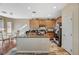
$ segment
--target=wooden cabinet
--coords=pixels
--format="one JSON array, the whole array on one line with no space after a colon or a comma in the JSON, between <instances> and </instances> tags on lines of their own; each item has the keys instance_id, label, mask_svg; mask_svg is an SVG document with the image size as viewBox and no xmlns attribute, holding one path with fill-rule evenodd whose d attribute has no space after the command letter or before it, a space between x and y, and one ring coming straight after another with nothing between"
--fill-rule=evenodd
<instances>
[{"instance_id":1,"label":"wooden cabinet","mask_svg":"<svg viewBox=\"0 0 79 59\"><path fill-rule=\"evenodd\" d=\"M39 21L35 19L31 19L33 20L30 20L30 25L31 29L35 29L39 27Z\"/></svg>"},{"instance_id":2,"label":"wooden cabinet","mask_svg":"<svg viewBox=\"0 0 79 59\"><path fill-rule=\"evenodd\" d=\"M39 19L39 25L45 25L46 23L44 19Z\"/></svg>"},{"instance_id":3,"label":"wooden cabinet","mask_svg":"<svg viewBox=\"0 0 79 59\"><path fill-rule=\"evenodd\" d=\"M30 26L32 29L36 29L40 27L38 26L44 26L49 29L52 28L54 28L56 24L56 20L54 20L48 19L50 20L46 19L33 19L31 20L30 21Z\"/></svg>"},{"instance_id":4,"label":"wooden cabinet","mask_svg":"<svg viewBox=\"0 0 79 59\"><path fill-rule=\"evenodd\" d=\"M55 27L55 25L56 21L54 20L46 20L45 23L46 21L46 26L47 28L51 28Z\"/></svg>"},{"instance_id":5,"label":"wooden cabinet","mask_svg":"<svg viewBox=\"0 0 79 59\"><path fill-rule=\"evenodd\" d=\"M54 28L56 25L56 20L52 20L52 27Z\"/></svg>"},{"instance_id":6,"label":"wooden cabinet","mask_svg":"<svg viewBox=\"0 0 79 59\"><path fill-rule=\"evenodd\" d=\"M54 33L52 32L47 32L46 35L46 37L50 38L54 38Z\"/></svg>"}]
</instances>

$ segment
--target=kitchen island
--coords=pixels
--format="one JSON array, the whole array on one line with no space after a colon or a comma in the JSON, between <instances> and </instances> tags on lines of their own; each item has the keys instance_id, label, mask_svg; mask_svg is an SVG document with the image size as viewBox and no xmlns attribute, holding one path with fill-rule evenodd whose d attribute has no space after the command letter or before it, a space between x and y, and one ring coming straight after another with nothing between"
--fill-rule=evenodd
<instances>
[{"instance_id":1,"label":"kitchen island","mask_svg":"<svg viewBox=\"0 0 79 59\"><path fill-rule=\"evenodd\" d=\"M43 38L34 38L30 37L32 38L22 37L17 37L17 42L16 40L17 44L16 47L17 45L17 53L48 53L49 52L49 48L51 43L49 39L50 38L41 37Z\"/></svg>"}]
</instances>

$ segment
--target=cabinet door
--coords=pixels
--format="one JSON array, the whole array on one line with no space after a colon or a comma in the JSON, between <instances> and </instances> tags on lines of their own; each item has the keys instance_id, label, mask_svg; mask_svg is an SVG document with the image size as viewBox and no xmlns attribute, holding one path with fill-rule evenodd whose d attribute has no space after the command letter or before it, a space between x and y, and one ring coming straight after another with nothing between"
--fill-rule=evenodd
<instances>
[{"instance_id":1,"label":"cabinet door","mask_svg":"<svg viewBox=\"0 0 79 59\"><path fill-rule=\"evenodd\" d=\"M71 54L72 54L72 15L70 14L71 15L66 14L68 15L62 17L65 17L63 18L62 29L62 47L66 50Z\"/></svg>"},{"instance_id":2,"label":"cabinet door","mask_svg":"<svg viewBox=\"0 0 79 59\"><path fill-rule=\"evenodd\" d=\"M30 20L30 25L31 29L35 29L39 27L39 21L37 20Z\"/></svg>"},{"instance_id":3,"label":"cabinet door","mask_svg":"<svg viewBox=\"0 0 79 59\"><path fill-rule=\"evenodd\" d=\"M49 28L53 28L55 25L55 20L46 20L46 27Z\"/></svg>"},{"instance_id":4,"label":"cabinet door","mask_svg":"<svg viewBox=\"0 0 79 59\"><path fill-rule=\"evenodd\" d=\"M43 19L39 19L39 25L45 25L45 20Z\"/></svg>"}]
</instances>

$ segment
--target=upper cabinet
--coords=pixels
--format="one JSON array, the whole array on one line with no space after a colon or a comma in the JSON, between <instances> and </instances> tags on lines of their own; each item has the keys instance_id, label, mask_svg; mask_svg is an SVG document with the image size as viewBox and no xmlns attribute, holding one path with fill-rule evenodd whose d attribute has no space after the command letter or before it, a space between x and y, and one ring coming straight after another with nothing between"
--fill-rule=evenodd
<instances>
[{"instance_id":1,"label":"upper cabinet","mask_svg":"<svg viewBox=\"0 0 79 59\"><path fill-rule=\"evenodd\" d=\"M39 21L36 19L31 19L30 22L30 28L33 29L37 29L39 26Z\"/></svg>"},{"instance_id":2,"label":"upper cabinet","mask_svg":"<svg viewBox=\"0 0 79 59\"><path fill-rule=\"evenodd\" d=\"M45 23L45 19L40 19L38 20L39 22L39 26L45 26L46 22Z\"/></svg>"},{"instance_id":3,"label":"upper cabinet","mask_svg":"<svg viewBox=\"0 0 79 59\"><path fill-rule=\"evenodd\" d=\"M41 26L45 26L47 29L54 28L56 24L56 20L48 19L31 19L30 21L30 25L31 29L36 29L40 27Z\"/></svg>"},{"instance_id":4,"label":"upper cabinet","mask_svg":"<svg viewBox=\"0 0 79 59\"><path fill-rule=\"evenodd\" d=\"M44 21L46 22L46 27L49 28L54 28L56 23L56 21L54 20L48 20Z\"/></svg>"}]
</instances>

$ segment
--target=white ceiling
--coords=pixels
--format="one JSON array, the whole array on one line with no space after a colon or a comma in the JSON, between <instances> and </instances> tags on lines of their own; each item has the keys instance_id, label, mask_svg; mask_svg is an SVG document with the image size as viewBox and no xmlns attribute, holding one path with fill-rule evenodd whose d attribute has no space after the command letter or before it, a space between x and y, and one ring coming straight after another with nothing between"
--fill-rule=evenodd
<instances>
[{"instance_id":1,"label":"white ceiling","mask_svg":"<svg viewBox=\"0 0 79 59\"><path fill-rule=\"evenodd\" d=\"M0 15L5 16L11 18L18 18L22 19L23 17L23 19L30 18L40 18L38 17L45 18L53 18L61 15L61 12L62 8L67 4L61 3L0 3ZM37 13L32 13L34 11Z\"/></svg>"}]
</instances>

